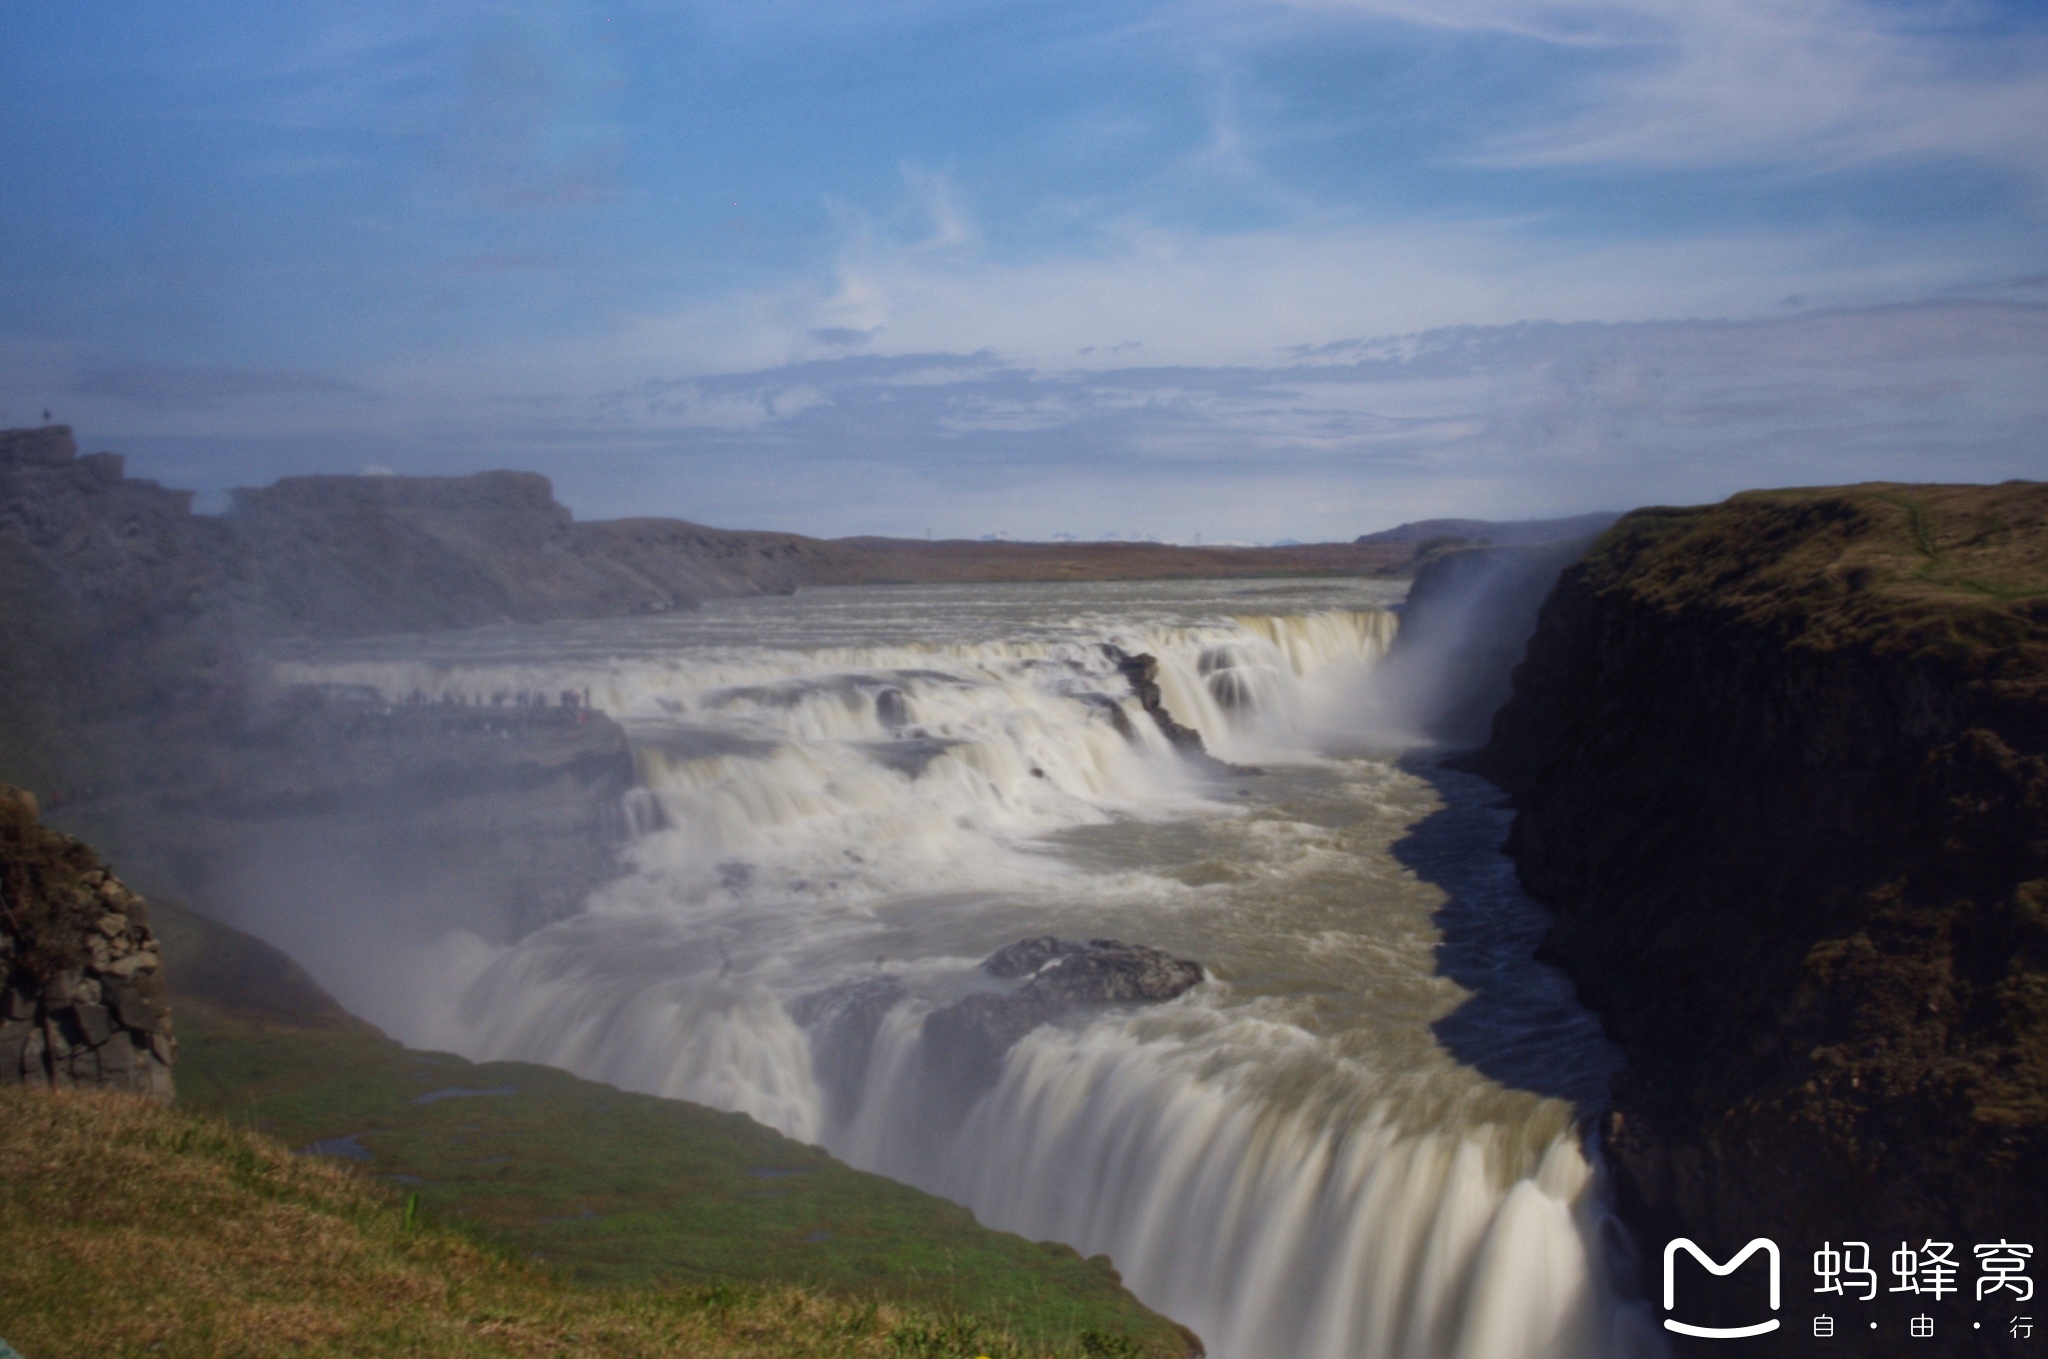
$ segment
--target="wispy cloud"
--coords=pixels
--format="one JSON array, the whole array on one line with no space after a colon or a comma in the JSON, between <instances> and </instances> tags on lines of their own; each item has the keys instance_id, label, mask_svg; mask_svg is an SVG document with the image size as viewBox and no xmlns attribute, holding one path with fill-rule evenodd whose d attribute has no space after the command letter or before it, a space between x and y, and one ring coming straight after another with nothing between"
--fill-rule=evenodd
<instances>
[{"instance_id":1,"label":"wispy cloud","mask_svg":"<svg viewBox=\"0 0 2048 1359\"><path fill-rule=\"evenodd\" d=\"M266 399L347 396L358 390L350 384L311 373L283 370L143 366L93 369L80 374L71 389L79 395L156 408L179 407L210 407L237 402Z\"/></svg>"},{"instance_id":2,"label":"wispy cloud","mask_svg":"<svg viewBox=\"0 0 2048 1359\"><path fill-rule=\"evenodd\" d=\"M298 391L291 399L303 434L259 435L288 379L181 379L159 394L137 379L81 381L65 413L151 470L202 430L244 429L213 442L248 449L242 479L377 461L412 472L512 465L547 470L584 515L663 512L728 524L833 533L1007 530L1023 536L1139 531L1241 538L1340 537L1431 513L1506 516L1718 498L1744 487L1880 479L1994 480L2041 473L2037 431L2048 422L2048 305L1983 302L1836 310L1741 322L1535 323L1344 339L1250 364L1046 368L987 352L841 356L581 392L561 389L423 403L405 391ZM223 406L196 412L184 394L195 386Z\"/></svg>"},{"instance_id":3,"label":"wispy cloud","mask_svg":"<svg viewBox=\"0 0 2048 1359\"><path fill-rule=\"evenodd\" d=\"M1569 320L1766 315L1795 292L1805 306L1854 305L1939 294L1983 281L1981 262L1965 241L1907 262L1871 256L1841 231L1762 230L1594 241L1552 239L1521 221L1472 218L1386 225L1330 214L1290 226L1231 233L1166 230L1138 220L1113 223L1090 235L1086 246L1019 257L969 244L943 251L887 243L865 228L852 233L824 284L798 279L626 317L601 339L493 348L479 361L490 371L536 369L559 375L742 370L826 356L852 343L894 353L993 351L1045 369L1120 367L1138 347L1154 363L1268 364L1283 351L1360 334L1410 333L1454 323L1504 324L1532 317ZM486 381L481 369L460 380Z\"/></svg>"},{"instance_id":4,"label":"wispy cloud","mask_svg":"<svg viewBox=\"0 0 2048 1359\"><path fill-rule=\"evenodd\" d=\"M1552 116L1473 149L1474 161L1500 166L1612 166L1691 167L1765 164L1804 172L1825 172L1882 160L1961 157L2048 177L2048 142L2036 130L2048 124L2048 33L2004 7L1976 0L1933 6L1904 6L1865 0L1735 0L1475 0L1451 6L1418 0L1282 0L1302 8L1471 34L1490 33L1550 45L1576 57Z\"/></svg>"}]
</instances>

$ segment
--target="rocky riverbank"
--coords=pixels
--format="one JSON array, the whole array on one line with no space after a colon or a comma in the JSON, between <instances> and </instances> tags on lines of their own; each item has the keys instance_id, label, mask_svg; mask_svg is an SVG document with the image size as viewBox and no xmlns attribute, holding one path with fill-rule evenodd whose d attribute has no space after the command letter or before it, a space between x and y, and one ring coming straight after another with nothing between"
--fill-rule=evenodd
<instances>
[{"instance_id":1,"label":"rocky riverbank","mask_svg":"<svg viewBox=\"0 0 2048 1359\"><path fill-rule=\"evenodd\" d=\"M2012 483L1997 487L1885 486L1749 493L1705 509L1640 511L1625 518L1558 581L1476 768L1509 789L1519 807L1510 846L1526 886L1559 913L1545 953L1571 974L1629 1056L1602 1131L1626 1215L1651 1250L1683 1233L1722 1258L1757 1235L1784 1248L1794 1316L1811 1311L1807 1263L1824 1242L1954 1242L1968 1282L1973 1243L2038 1240L2048 1216L2048 486ZM1982 1343L1953 1302L1947 1353ZM1891 1312L1920 1298L1870 1303L1892 1336ZM1857 1331L1841 1352L1874 1342Z\"/></svg>"}]
</instances>

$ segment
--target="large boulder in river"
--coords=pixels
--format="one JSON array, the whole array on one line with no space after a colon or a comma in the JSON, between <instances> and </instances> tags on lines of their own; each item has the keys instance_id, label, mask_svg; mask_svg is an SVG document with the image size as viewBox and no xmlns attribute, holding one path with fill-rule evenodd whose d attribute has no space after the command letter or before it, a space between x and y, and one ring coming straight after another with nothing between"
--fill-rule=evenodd
<instances>
[{"instance_id":1,"label":"large boulder in river","mask_svg":"<svg viewBox=\"0 0 2048 1359\"><path fill-rule=\"evenodd\" d=\"M1044 935L1009 945L986 958L979 967L994 978L1032 978L1025 990L1060 1000L1068 1005L1163 1001L1172 999L1205 979L1205 973L1198 963L1174 957L1158 949L1106 939L1077 942Z\"/></svg>"},{"instance_id":2,"label":"large boulder in river","mask_svg":"<svg viewBox=\"0 0 2048 1359\"><path fill-rule=\"evenodd\" d=\"M1104 938L1078 942L1048 936L1024 940L997 951L981 963L982 972L999 979L1029 978L1014 990L975 994L926 1016L923 1032L926 1055L933 1073L962 1094L993 1085L1006 1051L1031 1030L1079 1006L1162 1002L1178 996L1206 979L1201 965L1152 948Z\"/></svg>"}]
</instances>

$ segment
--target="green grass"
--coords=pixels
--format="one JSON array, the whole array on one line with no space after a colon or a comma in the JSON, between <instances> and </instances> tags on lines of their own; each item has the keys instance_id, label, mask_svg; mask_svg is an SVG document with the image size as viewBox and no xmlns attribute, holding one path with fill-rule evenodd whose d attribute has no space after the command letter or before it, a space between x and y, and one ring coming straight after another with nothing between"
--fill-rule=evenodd
<instances>
[{"instance_id":1,"label":"green grass","mask_svg":"<svg viewBox=\"0 0 2048 1359\"><path fill-rule=\"evenodd\" d=\"M1180 1354L1188 1348L1184 1333L1131 1298L1104 1257L1084 1261L1072 1248L988 1230L958 1205L840 1163L742 1116L619 1090L523 1062L474 1064L456 1056L407 1050L341 1012L275 951L193 915L158 906L152 916L164 944L181 1049L177 1072L181 1106L225 1118L296 1148L348 1137L375 1160L348 1164L416 1199L423 1220L455 1227L573 1283L614 1287L695 1285L796 1286L821 1296L898 1304L1004 1331L1034 1346ZM454 1089L514 1091L419 1102L421 1095Z\"/></svg>"},{"instance_id":2,"label":"green grass","mask_svg":"<svg viewBox=\"0 0 2048 1359\"><path fill-rule=\"evenodd\" d=\"M1143 1353L1125 1336L1092 1334L1040 1344L990 1322L945 1309L846 1299L794 1287L696 1286L620 1289L582 1287L418 1215L389 1190L324 1158L295 1157L280 1143L229 1124L125 1094L0 1089L0 1335L30 1359L331 1359L494 1359L515 1356L726 1359L1075 1359Z\"/></svg>"},{"instance_id":3,"label":"green grass","mask_svg":"<svg viewBox=\"0 0 2048 1359\"><path fill-rule=\"evenodd\" d=\"M1575 569L1596 592L1619 591L1666 611L1700 610L1747 623L1805 647L1936 653L2011 671L2037 672L2038 622L2048 608L2048 483L2014 482L1993 486L1875 484L1744 492L1711 507L1639 510L1618 522Z\"/></svg>"}]
</instances>

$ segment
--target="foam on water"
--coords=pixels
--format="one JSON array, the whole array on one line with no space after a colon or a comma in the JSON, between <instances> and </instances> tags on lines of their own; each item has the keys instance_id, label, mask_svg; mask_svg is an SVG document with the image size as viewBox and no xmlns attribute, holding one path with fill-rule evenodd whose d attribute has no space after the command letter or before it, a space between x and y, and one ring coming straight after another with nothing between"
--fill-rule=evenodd
<instances>
[{"instance_id":1,"label":"foam on water","mask_svg":"<svg viewBox=\"0 0 2048 1359\"><path fill-rule=\"evenodd\" d=\"M1243 585L840 590L709 608L703 617L379 641L304 655L280 667L284 678L373 686L386 697L486 703L524 692L584 691L632 735L639 772L629 872L578 915L503 948L458 937L398 968L419 981L371 1015L412 1041L486 1058L538 1059L628 1087L743 1111L851 1161L958 1199L991 1225L1110 1254L1140 1298L1195 1328L1222 1359L1280 1356L1593 1356L1656 1352L1656 1341L1609 1287L1598 1176L1581 1151L1576 1110L1601 1089L1612 1057L1559 981L1515 951L1535 916L1495 852L1499 822L1476 783L1346 754L1396 623L1388 591L1354 583L1309 587L1277 608ZM1081 1012L1034 1031L1007 1053L986 1089L947 1088L923 1059L922 1016L991 982L973 964L995 946L1035 933L1129 938L1203 960L1213 979L1166 1006ZM1155 654L1164 704L1223 760L1265 766L1259 775L1181 758L1132 696L1118 654ZM1500 940L1479 993L1445 973L1447 891ZM886 1014L796 1021L792 1000L860 979L889 984ZM1433 824L1466 870L1448 889L1415 848ZM1492 1079L1493 1033L1538 1080Z\"/></svg>"}]
</instances>

